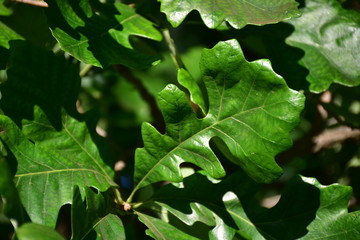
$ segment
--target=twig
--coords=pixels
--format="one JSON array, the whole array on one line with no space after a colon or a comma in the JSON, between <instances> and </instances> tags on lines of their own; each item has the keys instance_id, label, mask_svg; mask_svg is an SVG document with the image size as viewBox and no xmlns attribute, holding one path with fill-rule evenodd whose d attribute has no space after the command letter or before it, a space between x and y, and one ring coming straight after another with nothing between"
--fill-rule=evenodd
<instances>
[{"instance_id":1,"label":"twig","mask_svg":"<svg viewBox=\"0 0 360 240\"><path fill-rule=\"evenodd\" d=\"M164 38L167 44L170 51L170 54L173 61L178 69L182 68L186 68L185 67L182 61L178 52L175 44L173 39L171 37L170 33L168 29L166 29L162 31Z\"/></svg>"},{"instance_id":2,"label":"twig","mask_svg":"<svg viewBox=\"0 0 360 240\"><path fill-rule=\"evenodd\" d=\"M45 1L37 0L12 0L12 1L26 4L39 7L48 7L48 5Z\"/></svg>"},{"instance_id":3,"label":"twig","mask_svg":"<svg viewBox=\"0 0 360 240\"><path fill-rule=\"evenodd\" d=\"M358 129L352 129L349 127L343 126L332 129L326 130L314 137L313 141L314 141L315 145L313 148L313 152L318 152L322 149L327 148L329 148L337 144L340 144L346 140L350 139L354 139L355 140L360 141L360 130Z\"/></svg>"},{"instance_id":4,"label":"twig","mask_svg":"<svg viewBox=\"0 0 360 240\"><path fill-rule=\"evenodd\" d=\"M126 67L122 65L115 65L115 69L127 80L133 84L139 91L142 98L148 103L150 107L151 113L154 119L153 125L159 130L157 131L164 133L165 131L165 124L163 119L162 114L158 107L157 103L155 99L148 91L143 85L139 79L133 75L133 73Z\"/></svg>"},{"instance_id":5,"label":"twig","mask_svg":"<svg viewBox=\"0 0 360 240\"><path fill-rule=\"evenodd\" d=\"M85 76L90 70L93 66L94 65L88 64L84 66L81 70L79 74L79 75L81 78Z\"/></svg>"}]
</instances>

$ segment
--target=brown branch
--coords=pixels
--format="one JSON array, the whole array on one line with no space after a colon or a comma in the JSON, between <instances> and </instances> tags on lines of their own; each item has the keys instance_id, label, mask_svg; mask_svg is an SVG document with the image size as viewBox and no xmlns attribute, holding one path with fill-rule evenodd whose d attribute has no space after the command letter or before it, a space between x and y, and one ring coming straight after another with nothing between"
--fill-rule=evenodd
<instances>
[{"instance_id":1,"label":"brown branch","mask_svg":"<svg viewBox=\"0 0 360 240\"><path fill-rule=\"evenodd\" d=\"M163 119L162 114L158 107L157 103L155 99L148 91L143 85L139 79L135 76L133 74L128 68L122 65L114 65L115 69L127 80L135 86L138 90L142 98L149 104L151 112L153 119L153 126L157 128L159 132L164 133L165 131L165 124Z\"/></svg>"},{"instance_id":2,"label":"brown branch","mask_svg":"<svg viewBox=\"0 0 360 240\"><path fill-rule=\"evenodd\" d=\"M48 7L48 5L45 1L37 0L12 0L12 1L26 4L39 7Z\"/></svg>"},{"instance_id":3,"label":"brown branch","mask_svg":"<svg viewBox=\"0 0 360 240\"><path fill-rule=\"evenodd\" d=\"M319 152L321 149L328 148L335 146L336 144L340 144L344 142L345 140L352 139L359 141L360 141L360 130L358 129L352 129L349 127L343 126L342 126L335 128L326 130L321 133L313 138L313 141L315 145L313 147L313 152Z\"/></svg>"}]
</instances>

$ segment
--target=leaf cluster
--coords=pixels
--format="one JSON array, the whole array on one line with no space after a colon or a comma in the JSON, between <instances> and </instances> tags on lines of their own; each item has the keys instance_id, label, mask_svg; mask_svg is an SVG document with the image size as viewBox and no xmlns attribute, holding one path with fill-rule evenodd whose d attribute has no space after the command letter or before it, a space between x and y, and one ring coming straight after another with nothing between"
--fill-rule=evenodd
<instances>
[{"instance_id":1,"label":"leaf cluster","mask_svg":"<svg viewBox=\"0 0 360 240\"><path fill-rule=\"evenodd\" d=\"M360 25L359 5L357 1L309 0L298 2L294 0L225 0L46 0L12 1L0 0L0 239L170 239L360 239L359 145Z\"/></svg>"}]
</instances>

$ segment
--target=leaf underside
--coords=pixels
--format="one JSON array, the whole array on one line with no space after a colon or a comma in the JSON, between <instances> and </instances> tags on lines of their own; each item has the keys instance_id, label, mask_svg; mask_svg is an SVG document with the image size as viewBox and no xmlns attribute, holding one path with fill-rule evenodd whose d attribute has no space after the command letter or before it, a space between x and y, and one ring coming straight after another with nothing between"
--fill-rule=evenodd
<instances>
[{"instance_id":1,"label":"leaf underside","mask_svg":"<svg viewBox=\"0 0 360 240\"><path fill-rule=\"evenodd\" d=\"M281 0L277 1L267 0L258 0L254 1L240 0L232 0L228 1L214 0L157 0L161 2L161 11L166 14L170 23L175 27L179 26L190 12L194 10L198 11L206 26L210 28L216 28L225 22L229 23L234 28L239 29L248 24L261 25L279 22L279 21L293 17L299 16L299 12L297 8L298 4L295 0Z\"/></svg>"},{"instance_id":2,"label":"leaf underside","mask_svg":"<svg viewBox=\"0 0 360 240\"><path fill-rule=\"evenodd\" d=\"M360 13L350 10L345 10L337 0L308 0L305 7L302 11L302 17L290 20L289 23L295 27L295 30L291 36L286 39L286 43L292 46L300 48L305 51L305 56L300 60L300 64L306 67L309 71L307 79L310 83L310 91L317 93L326 91L332 83L336 83L352 87L360 85Z\"/></svg>"},{"instance_id":3,"label":"leaf underside","mask_svg":"<svg viewBox=\"0 0 360 240\"><path fill-rule=\"evenodd\" d=\"M282 78L274 73L268 61L262 60L249 63L245 59L238 43L234 39L226 42L221 42L212 49L204 50L200 64L202 71L202 78L205 83L208 99L209 105L207 115L202 119L198 119L189 104L184 92L172 85L167 86L159 95L159 102L166 124L166 134L162 135L148 123L143 124L142 129L144 148L137 149L136 153L134 182L136 186L134 191L149 184L164 180L178 182L182 180L179 165L184 162L190 162L202 168L211 176L215 178L223 177L225 173L220 163L210 147L209 142L214 137L220 138L227 146L230 152L234 157L233 161L244 169L255 180L263 182L271 182L281 174L281 168L274 162L274 156L291 145L291 139L288 133L298 124L299 114L303 107L304 101L303 95L288 88Z\"/></svg>"}]
</instances>

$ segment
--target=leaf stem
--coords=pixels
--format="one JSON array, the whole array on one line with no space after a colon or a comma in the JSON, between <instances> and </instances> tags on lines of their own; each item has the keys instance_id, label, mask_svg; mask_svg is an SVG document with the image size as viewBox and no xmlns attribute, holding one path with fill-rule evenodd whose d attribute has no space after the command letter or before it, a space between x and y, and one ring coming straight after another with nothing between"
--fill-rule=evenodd
<instances>
[{"instance_id":1,"label":"leaf stem","mask_svg":"<svg viewBox=\"0 0 360 240\"><path fill-rule=\"evenodd\" d=\"M164 29L162 32L163 35L169 49L170 53L170 55L177 68L177 69L184 68L185 70L185 67L181 59L177 49L174 41L170 34L170 33L169 29Z\"/></svg>"},{"instance_id":2,"label":"leaf stem","mask_svg":"<svg viewBox=\"0 0 360 240\"><path fill-rule=\"evenodd\" d=\"M138 189L138 184L133 190L130 195L127 199L126 201L127 203L131 203L132 199L134 195Z\"/></svg>"},{"instance_id":3,"label":"leaf stem","mask_svg":"<svg viewBox=\"0 0 360 240\"><path fill-rule=\"evenodd\" d=\"M86 64L81 70L79 74L79 75L81 78L85 76L90 70L90 69L94 66L90 64Z\"/></svg>"},{"instance_id":4,"label":"leaf stem","mask_svg":"<svg viewBox=\"0 0 360 240\"><path fill-rule=\"evenodd\" d=\"M121 197L120 191L116 188L114 188L113 191L115 196L115 200L118 205L123 205L125 203Z\"/></svg>"}]
</instances>

